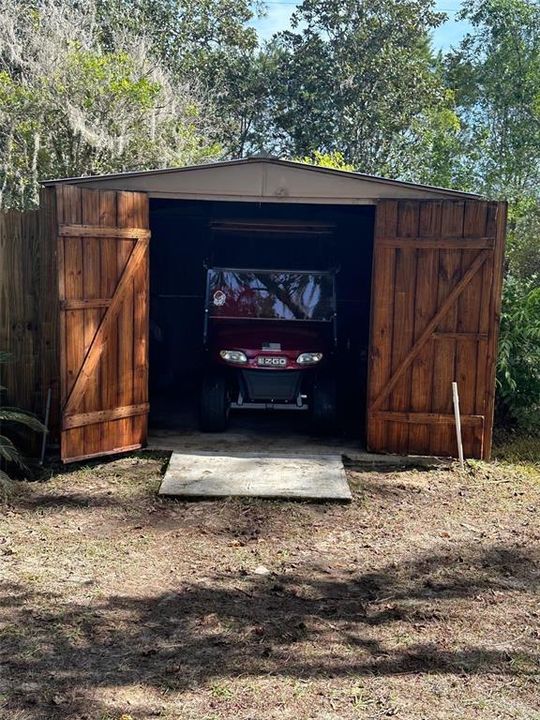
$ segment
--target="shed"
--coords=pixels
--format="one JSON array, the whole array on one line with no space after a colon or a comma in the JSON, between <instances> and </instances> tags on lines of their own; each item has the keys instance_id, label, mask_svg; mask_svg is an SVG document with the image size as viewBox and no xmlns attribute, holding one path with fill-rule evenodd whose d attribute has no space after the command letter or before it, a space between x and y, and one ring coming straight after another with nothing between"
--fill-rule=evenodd
<instances>
[{"instance_id":1,"label":"shed","mask_svg":"<svg viewBox=\"0 0 540 720\"><path fill-rule=\"evenodd\" d=\"M507 205L472 194L268 158L251 158L191 167L45 181L38 211L4 214L0 227L0 348L13 352L15 361L7 370L8 401L43 414L47 392L51 388L51 436L60 438L61 458L66 462L139 448L147 442L149 407L180 402L197 383L201 352L205 259L224 257L236 267L310 267L330 255L338 266L338 372L343 402L343 425L358 443L375 452L456 456L451 384L455 379L459 385L465 453L470 457L490 458L494 407L496 355Z\"/></svg>"}]
</instances>

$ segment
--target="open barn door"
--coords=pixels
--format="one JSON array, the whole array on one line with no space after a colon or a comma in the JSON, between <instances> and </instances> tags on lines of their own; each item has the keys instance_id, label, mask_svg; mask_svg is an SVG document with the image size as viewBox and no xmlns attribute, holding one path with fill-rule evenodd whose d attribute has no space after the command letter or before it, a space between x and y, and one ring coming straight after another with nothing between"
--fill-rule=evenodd
<instances>
[{"instance_id":1,"label":"open barn door","mask_svg":"<svg viewBox=\"0 0 540 720\"><path fill-rule=\"evenodd\" d=\"M368 446L372 451L457 456L451 384L457 380L460 396L465 454L469 457L489 458L491 450L497 337L499 320L506 207L504 203L473 201L402 201L382 200L377 206L374 251L368 393Z\"/></svg>"},{"instance_id":2,"label":"open barn door","mask_svg":"<svg viewBox=\"0 0 540 720\"><path fill-rule=\"evenodd\" d=\"M148 406L148 254L149 230L148 199L145 193L90 190L70 185L56 186L58 229L58 277L60 309L60 356L62 424L61 433L61 458L66 462L138 448L146 441Z\"/></svg>"}]
</instances>

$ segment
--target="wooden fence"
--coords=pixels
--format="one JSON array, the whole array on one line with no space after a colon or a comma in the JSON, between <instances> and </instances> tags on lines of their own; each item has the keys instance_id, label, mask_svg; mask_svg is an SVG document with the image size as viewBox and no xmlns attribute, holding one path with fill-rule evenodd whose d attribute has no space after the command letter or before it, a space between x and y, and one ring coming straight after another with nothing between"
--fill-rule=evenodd
<instances>
[{"instance_id":1,"label":"wooden fence","mask_svg":"<svg viewBox=\"0 0 540 720\"><path fill-rule=\"evenodd\" d=\"M56 341L57 323L56 279L54 275L54 257L50 240L51 234L51 222L50 193L44 190L40 209L22 212L10 211L0 214L0 350L10 353L10 362L0 365L0 384L6 388L2 393L2 405L14 405L33 412L42 418L48 387L57 395L57 345Z\"/></svg>"}]
</instances>

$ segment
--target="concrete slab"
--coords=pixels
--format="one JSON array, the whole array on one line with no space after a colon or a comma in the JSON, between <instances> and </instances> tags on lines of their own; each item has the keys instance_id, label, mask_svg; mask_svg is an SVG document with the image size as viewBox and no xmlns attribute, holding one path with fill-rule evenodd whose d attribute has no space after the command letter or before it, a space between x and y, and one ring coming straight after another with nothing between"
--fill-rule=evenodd
<instances>
[{"instance_id":1,"label":"concrete slab","mask_svg":"<svg viewBox=\"0 0 540 720\"><path fill-rule=\"evenodd\" d=\"M341 456L337 454L304 456L294 455L274 455L262 456L256 453L238 453L230 454L173 452L159 491L160 495L187 497L221 497L240 496L350 501L352 497L346 476Z\"/></svg>"},{"instance_id":2,"label":"concrete slab","mask_svg":"<svg viewBox=\"0 0 540 720\"><path fill-rule=\"evenodd\" d=\"M287 432L287 427L282 431L270 432L264 427L259 430L245 428L233 429L223 433L203 433L193 429L177 430L151 428L148 443L148 449L171 452L225 455L230 454L244 454L258 448L266 456L303 456L340 455L355 463L364 465L401 467L406 466L447 467L451 459L426 456L406 456L375 454L364 451L359 444L339 438L316 437L298 432Z\"/></svg>"}]
</instances>

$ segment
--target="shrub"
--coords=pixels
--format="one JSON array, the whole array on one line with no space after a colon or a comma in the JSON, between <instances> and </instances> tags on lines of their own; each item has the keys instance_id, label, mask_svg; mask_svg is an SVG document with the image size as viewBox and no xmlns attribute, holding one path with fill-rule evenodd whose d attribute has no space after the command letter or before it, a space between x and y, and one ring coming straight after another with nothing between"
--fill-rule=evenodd
<instances>
[{"instance_id":1,"label":"shrub","mask_svg":"<svg viewBox=\"0 0 540 720\"><path fill-rule=\"evenodd\" d=\"M44 425L32 414L16 408L0 406L0 462L5 466L16 466L22 469L27 469L23 456L12 440L3 432L9 432L10 426L15 424L22 425L34 431L45 431ZM5 498L9 491L11 481L7 472L0 467L0 494ZM4 363L8 361L10 356L8 353L0 351L0 363ZM0 392L5 391L4 387L0 386Z\"/></svg>"},{"instance_id":2,"label":"shrub","mask_svg":"<svg viewBox=\"0 0 540 720\"><path fill-rule=\"evenodd\" d=\"M504 284L499 346L497 382L498 387L497 404L498 421L507 426L514 426L527 431L532 431L540 427L540 287L535 275L526 279L508 275Z\"/></svg>"}]
</instances>

